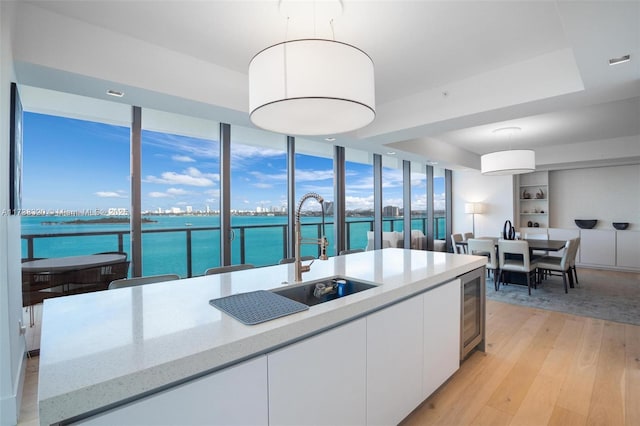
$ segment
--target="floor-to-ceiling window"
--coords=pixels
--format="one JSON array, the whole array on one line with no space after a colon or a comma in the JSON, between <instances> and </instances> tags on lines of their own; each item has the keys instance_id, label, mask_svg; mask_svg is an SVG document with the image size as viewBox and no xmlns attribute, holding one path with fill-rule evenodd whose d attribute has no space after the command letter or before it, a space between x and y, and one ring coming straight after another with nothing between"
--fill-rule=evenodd
<instances>
[{"instance_id":1,"label":"floor-to-ceiling window","mask_svg":"<svg viewBox=\"0 0 640 426\"><path fill-rule=\"evenodd\" d=\"M217 122L143 108L142 112L141 185L142 236L142 275L154 275L172 273L185 277L189 275L202 275L207 268L219 265L219 201L220 191L219 166L219 126Z\"/></svg>"},{"instance_id":2,"label":"floor-to-ceiling window","mask_svg":"<svg viewBox=\"0 0 640 426\"><path fill-rule=\"evenodd\" d=\"M423 234L427 233L426 225L427 215L427 182L426 167L423 163L413 162L411 164L411 218L412 230L420 230Z\"/></svg>"},{"instance_id":3,"label":"floor-to-ceiling window","mask_svg":"<svg viewBox=\"0 0 640 426\"><path fill-rule=\"evenodd\" d=\"M433 194L434 210L434 239L442 240L446 240L446 221L447 191L445 175L446 169L434 167L434 177L433 182L434 190Z\"/></svg>"},{"instance_id":4,"label":"floor-to-ceiling window","mask_svg":"<svg viewBox=\"0 0 640 426\"><path fill-rule=\"evenodd\" d=\"M232 264L247 263L259 266L275 264L286 255L287 195L287 164L286 137L282 135L240 126L231 126L231 188Z\"/></svg>"},{"instance_id":5,"label":"floor-to-ceiling window","mask_svg":"<svg viewBox=\"0 0 640 426\"><path fill-rule=\"evenodd\" d=\"M22 211L18 212L21 216L22 258L36 258L74 256L109 251L118 251L129 246L127 237L119 241L118 232L128 231L129 183L129 128L122 125L111 124L105 116L101 122L30 112L24 112ZM54 235L71 235L58 237Z\"/></svg>"},{"instance_id":6,"label":"floor-to-ceiling window","mask_svg":"<svg viewBox=\"0 0 640 426\"><path fill-rule=\"evenodd\" d=\"M402 161L393 156L383 156L382 181L383 231L403 231L404 204L403 201L403 178Z\"/></svg>"},{"instance_id":7,"label":"floor-to-ceiling window","mask_svg":"<svg viewBox=\"0 0 640 426\"><path fill-rule=\"evenodd\" d=\"M333 144L325 143L296 137L295 144L296 149L295 162L295 195L296 205L291 208L298 208L297 203L306 193L316 193L324 199L325 225L324 234L329 239L333 234ZM317 240L323 233L321 222L322 207L312 198L304 203L301 210L302 237L307 241ZM318 256L318 245L312 244L302 244L301 255ZM329 256L335 255L333 246L330 242L327 252Z\"/></svg>"},{"instance_id":8,"label":"floor-to-ceiling window","mask_svg":"<svg viewBox=\"0 0 640 426\"><path fill-rule=\"evenodd\" d=\"M373 168L373 161L372 154L362 151L350 149L345 149L345 196L347 249L365 249L367 246L367 232L372 231L373 227L374 205Z\"/></svg>"}]
</instances>

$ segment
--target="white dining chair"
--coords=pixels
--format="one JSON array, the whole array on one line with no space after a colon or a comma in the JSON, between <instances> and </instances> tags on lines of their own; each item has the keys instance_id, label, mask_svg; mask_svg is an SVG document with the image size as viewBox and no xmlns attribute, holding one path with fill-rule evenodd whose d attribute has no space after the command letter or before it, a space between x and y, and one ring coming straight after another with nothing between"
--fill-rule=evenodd
<instances>
[{"instance_id":1,"label":"white dining chair","mask_svg":"<svg viewBox=\"0 0 640 426\"><path fill-rule=\"evenodd\" d=\"M453 234L451 234L451 239L453 251L453 253L460 254L465 254L464 247L458 244L458 243L463 242L463 238L461 234L457 233Z\"/></svg>"},{"instance_id":2,"label":"white dining chair","mask_svg":"<svg viewBox=\"0 0 640 426\"><path fill-rule=\"evenodd\" d=\"M576 241L573 239L566 241L565 249L562 257L560 258L552 256L545 256L538 259L536 263L539 273L544 271L545 275L562 275L565 293L568 293L568 288L567 281L573 284L573 278L570 274L572 273L570 260L575 253ZM555 271L558 274L554 274Z\"/></svg>"},{"instance_id":3,"label":"white dining chair","mask_svg":"<svg viewBox=\"0 0 640 426\"><path fill-rule=\"evenodd\" d=\"M468 254L474 255L487 256L487 260L486 267L489 272L493 271L493 277L495 290L498 291L498 282L499 264L496 251L495 242L490 239L468 239L467 244Z\"/></svg>"},{"instance_id":4,"label":"white dining chair","mask_svg":"<svg viewBox=\"0 0 640 426\"><path fill-rule=\"evenodd\" d=\"M531 288L532 280L535 287L535 273L538 263L530 258L529 244L525 241L521 240L504 240L502 239L498 241L499 263L500 272L497 287L499 288L504 276L504 272L517 272L526 274L528 291L528 294L531 295ZM517 256L508 256L506 255L519 255Z\"/></svg>"}]
</instances>

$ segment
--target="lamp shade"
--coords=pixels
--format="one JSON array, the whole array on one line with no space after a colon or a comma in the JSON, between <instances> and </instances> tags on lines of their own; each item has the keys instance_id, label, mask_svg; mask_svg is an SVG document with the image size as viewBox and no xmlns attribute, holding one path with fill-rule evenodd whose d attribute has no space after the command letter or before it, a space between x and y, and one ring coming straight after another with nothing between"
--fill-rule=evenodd
<instances>
[{"instance_id":1,"label":"lamp shade","mask_svg":"<svg viewBox=\"0 0 640 426\"><path fill-rule=\"evenodd\" d=\"M465 203L465 213L468 214L477 214L482 213L482 211L483 207L481 203Z\"/></svg>"},{"instance_id":2,"label":"lamp shade","mask_svg":"<svg viewBox=\"0 0 640 426\"><path fill-rule=\"evenodd\" d=\"M372 122L375 117L374 67L371 58L363 51L349 44L326 39L300 39L277 44L260 51L251 61L249 67L249 97L250 117L253 124L264 129L289 135L333 135L358 129Z\"/></svg>"},{"instance_id":3,"label":"lamp shade","mask_svg":"<svg viewBox=\"0 0 640 426\"><path fill-rule=\"evenodd\" d=\"M490 153L481 156L481 173L484 175L508 175L529 173L535 171L535 152L531 150L509 150Z\"/></svg>"}]
</instances>

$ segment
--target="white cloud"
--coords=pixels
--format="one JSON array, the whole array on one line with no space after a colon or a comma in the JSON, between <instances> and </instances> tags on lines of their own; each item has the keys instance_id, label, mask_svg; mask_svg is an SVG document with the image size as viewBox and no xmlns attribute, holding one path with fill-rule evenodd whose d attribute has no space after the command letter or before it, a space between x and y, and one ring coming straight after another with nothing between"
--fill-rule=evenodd
<instances>
[{"instance_id":1,"label":"white cloud","mask_svg":"<svg viewBox=\"0 0 640 426\"><path fill-rule=\"evenodd\" d=\"M120 191L117 192L113 191L99 191L94 194L97 196L103 198L127 198L127 195L124 194Z\"/></svg>"},{"instance_id":2,"label":"white cloud","mask_svg":"<svg viewBox=\"0 0 640 426\"><path fill-rule=\"evenodd\" d=\"M179 162L195 162L196 160L190 157L191 156L181 155L173 155L172 158L172 160Z\"/></svg>"},{"instance_id":3,"label":"white cloud","mask_svg":"<svg viewBox=\"0 0 640 426\"><path fill-rule=\"evenodd\" d=\"M296 170L295 174L295 178L297 182L310 181L316 181L329 179L333 179L333 169L327 170Z\"/></svg>"},{"instance_id":4,"label":"white cloud","mask_svg":"<svg viewBox=\"0 0 640 426\"><path fill-rule=\"evenodd\" d=\"M188 167L182 174L174 172L163 172L160 177L149 175L145 180L145 182L162 184L195 186L202 187L213 186L215 181L219 181L219 175L211 173L203 173L195 167Z\"/></svg>"},{"instance_id":5,"label":"white cloud","mask_svg":"<svg viewBox=\"0 0 640 426\"><path fill-rule=\"evenodd\" d=\"M165 193L161 192L151 192L147 195L152 198L164 198L169 197L169 195Z\"/></svg>"},{"instance_id":6,"label":"white cloud","mask_svg":"<svg viewBox=\"0 0 640 426\"><path fill-rule=\"evenodd\" d=\"M345 199L346 210L364 210L373 209L374 205L374 199L373 194L367 197L347 196L346 195Z\"/></svg>"},{"instance_id":7,"label":"white cloud","mask_svg":"<svg viewBox=\"0 0 640 426\"><path fill-rule=\"evenodd\" d=\"M189 194L189 192L183 189L175 188L169 188L166 192L167 194L174 195L184 195Z\"/></svg>"},{"instance_id":8,"label":"white cloud","mask_svg":"<svg viewBox=\"0 0 640 426\"><path fill-rule=\"evenodd\" d=\"M254 183L253 186L260 189L268 189L273 188L273 185L268 183L258 182L259 183Z\"/></svg>"}]
</instances>

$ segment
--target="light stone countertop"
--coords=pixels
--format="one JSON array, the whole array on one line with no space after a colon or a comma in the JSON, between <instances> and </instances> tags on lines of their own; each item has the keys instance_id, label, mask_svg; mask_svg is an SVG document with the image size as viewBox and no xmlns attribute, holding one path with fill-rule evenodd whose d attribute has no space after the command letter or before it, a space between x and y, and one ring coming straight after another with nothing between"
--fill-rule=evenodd
<instances>
[{"instance_id":1,"label":"light stone countertop","mask_svg":"<svg viewBox=\"0 0 640 426\"><path fill-rule=\"evenodd\" d=\"M281 288L294 281L294 264L287 264L127 288L89 293L45 300L44 305L40 357L38 398L41 424L52 424L191 378L228 366L353 319L485 265L487 259L483 257L391 248L335 257L325 261L316 260L303 278L304 282L339 275L380 285L376 288L314 306L308 310L249 327L209 305L209 300L243 292Z\"/></svg>"}]
</instances>

